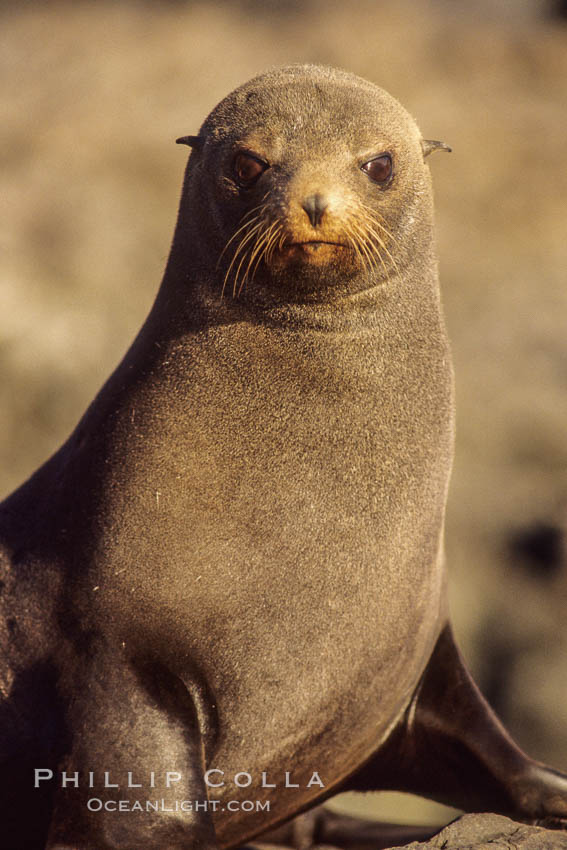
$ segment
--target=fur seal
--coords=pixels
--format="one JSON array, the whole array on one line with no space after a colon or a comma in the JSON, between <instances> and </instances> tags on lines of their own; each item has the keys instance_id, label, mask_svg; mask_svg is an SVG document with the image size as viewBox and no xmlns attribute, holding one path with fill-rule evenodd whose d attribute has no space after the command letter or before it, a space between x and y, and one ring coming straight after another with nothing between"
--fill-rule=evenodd
<instances>
[{"instance_id":1,"label":"fur seal","mask_svg":"<svg viewBox=\"0 0 567 850\"><path fill-rule=\"evenodd\" d=\"M410 790L468 809L488 809L528 818L567 817L567 777L529 760L511 741L471 681L452 639L446 604L442 535L454 429L451 359L440 304L433 235L433 204L426 156L443 143L424 141L413 119L387 92L351 74L314 66L291 66L266 73L235 90L213 110L197 135L179 140L192 146L169 263L153 309L133 345L64 446L2 505L0 515L3 662L0 740L2 848L112 850L233 847L294 816L341 788Z\"/></svg>"}]
</instances>

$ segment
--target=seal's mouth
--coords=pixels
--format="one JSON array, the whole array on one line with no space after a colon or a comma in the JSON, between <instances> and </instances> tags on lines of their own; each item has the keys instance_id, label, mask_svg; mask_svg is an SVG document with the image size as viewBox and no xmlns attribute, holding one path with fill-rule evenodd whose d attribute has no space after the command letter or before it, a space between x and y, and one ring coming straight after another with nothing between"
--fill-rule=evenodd
<instances>
[{"instance_id":1,"label":"seal's mouth","mask_svg":"<svg viewBox=\"0 0 567 850\"><path fill-rule=\"evenodd\" d=\"M336 239L309 239L301 240L286 241L274 254L273 261L276 266L280 263L298 263L303 266L309 266L324 267L330 265L344 264L348 256L348 266L352 264L351 256L354 252L352 246Z\"/></svg>"},{"instance_id":2,"label":"seal's mouth","mask_svg":"<svg viewBox=\"0 0 567 850\"><path fill-rule=\"evenodd\" d=\"M307 256L324 255L331 255L335 254L337 250L342 251L351 249L351 247L342 242L329 240L308 240L304 241L296 241L284 243L279 252L285 255Z\"/></svg>"},{"instance_id":3,"label":"seal's mouth","mask_svg":"<svg viewBox=\"0 0 567 850\"><path fill-rule=\"evenodd\" d=\"M343 243L327 240L307 240L309 241L297 242L290 242L284 245L284 249L296 247L309 248L316 250L323 245L330 245L343 248L347 248L350 247Z\"/></svg>"},{"instance_id":4,"label":"seal's mouth","mask_svg":"<svg viewBox=\"0 0 567 850\"><path fill-rule=\"evenodd\" d=\"M330 264L335 265L339 262L344 264L344 258L351 255L352 251L351 246L337 240L327 239L307 239L286 242L274 253L274 265L278 266L278 261L284 263L299 263L304 265L325 267Z\"/></svg>"}]
</instances>

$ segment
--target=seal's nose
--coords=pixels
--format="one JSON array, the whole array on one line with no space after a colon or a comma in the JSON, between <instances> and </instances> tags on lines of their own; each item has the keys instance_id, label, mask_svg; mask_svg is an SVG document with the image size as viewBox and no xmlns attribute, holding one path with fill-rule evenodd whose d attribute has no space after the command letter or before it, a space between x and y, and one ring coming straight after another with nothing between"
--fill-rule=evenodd
<instances>
[{"instance_id":1,"label":"seal's nose","mask_svg":"<svg viewBox=\"0 0 567 850\"><path fill-rule=\"evenodd\" d=\"M324 197L318 193L308 197L303 201L302 206L314 228L318 227L325 211L327 209L328 203Z\"/></svg>"}]
</instances>

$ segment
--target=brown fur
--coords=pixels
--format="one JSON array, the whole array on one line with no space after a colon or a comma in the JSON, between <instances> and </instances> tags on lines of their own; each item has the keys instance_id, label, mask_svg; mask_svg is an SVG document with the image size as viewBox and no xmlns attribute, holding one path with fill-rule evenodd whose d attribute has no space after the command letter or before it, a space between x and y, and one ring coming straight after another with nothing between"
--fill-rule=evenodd
<instances>
[{"instance_id":1,"label":"brown fur","mask_svg":"<svg viewBox=\"0 0 567 850\"><path fill-rule=\"evenodd\" d=\"M222 812L209 816L89 815L84 805L92 790L56 796L49 847L160 847L234 845L314 803L322 789L306 785L314 769L321 774L327 795L393 739L417 745L405 732L408 710L420 728L419 681L427 714L431 697L428 681L440 673L427 665L447 621L441 530L454 441L451 360L440 307L433 237L433 204L421 133L402 107L378 87L343 72L309 65L270 72L242 86L222 101L203 124L189 161L171 255L155 306L130 351L61 451L3 505L1 526L6 556L6 611L17 624L6 636L14 720L5 724L4 741L18 738L31 760L71 770L184 771L177 797L203 798L202 759L231 776L243 769L280 783L289 769L300 789L219 788L218 799L271 799L270 813ZM233 159L243 149L271 163L253 188L243 193L234 181ZM385 150L391 153L395 172L387 189L373 184L359 166ZM64 730L29 744L38 694ZM302 205L317 192L329 201L319 226L314 226ZM248 273L231 264L256 215L259 228L240 252ZM437 653L452 672L461 670L450 651ZM328 243L319 248L296 244L314 239Z\"/></svg>"}]
</instances>

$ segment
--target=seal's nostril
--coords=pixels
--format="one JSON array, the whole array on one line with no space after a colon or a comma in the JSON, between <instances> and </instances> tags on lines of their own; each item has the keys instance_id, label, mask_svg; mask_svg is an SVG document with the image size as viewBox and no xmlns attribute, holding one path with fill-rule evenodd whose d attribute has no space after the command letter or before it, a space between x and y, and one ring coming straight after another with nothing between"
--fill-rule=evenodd
<instances>
[{"instance_id":1,"label":"seal's nostril","mask_svg":"<svg viewBox=\"0 0 567 850\"><path fill-rule=\"evenodd\" d=\"M325 198L319 194L315 194L306 198L303 202L302 207L305 211L311 223L314 228L318 227L321 221L328 204Z\"/></svg>"}]
</instances>

